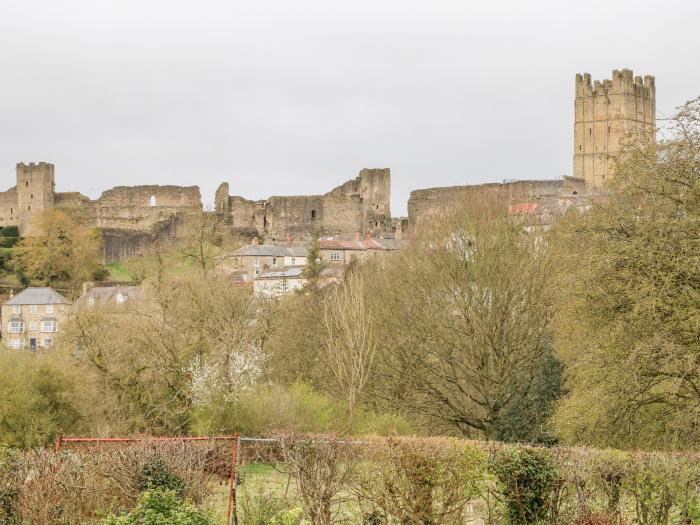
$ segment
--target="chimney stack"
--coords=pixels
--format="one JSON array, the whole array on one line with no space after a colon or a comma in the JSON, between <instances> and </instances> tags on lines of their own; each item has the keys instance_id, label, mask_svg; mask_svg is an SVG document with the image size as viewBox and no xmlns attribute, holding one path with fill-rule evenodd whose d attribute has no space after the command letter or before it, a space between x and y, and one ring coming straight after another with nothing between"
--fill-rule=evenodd
<instances>
[{"instance_id":1,"label":"chimney stack","mask_svg":"<svg viewBox=\"0 0 700 525\"><path fill-rule=\"evenodd\" d=\"M366 234L366 238L364 239L368 240L371 240L372 238L372 234L370 230L368 230Z\"/></svg>"},{"instance_id":2,"label":"chimney stack","mask_svg":"<svg viewBox=\"0 0 700 525\"><path fill-rule=\"evenodd\" d=\"M361 236L360 231L356 231L355 234L355 239L356 241L360 241L361 240Z\"/></svg>"},{"instance_id":3,"label":"chimney stack","mask_svg":"<svg viewBox=\"0 0 700 525\"><path fill-rule=\"evenodd\" d=\"M251 244L256 246L259 245L259 239L256 237L255 237L251 240Z\"/></svg>"}]
</instances>

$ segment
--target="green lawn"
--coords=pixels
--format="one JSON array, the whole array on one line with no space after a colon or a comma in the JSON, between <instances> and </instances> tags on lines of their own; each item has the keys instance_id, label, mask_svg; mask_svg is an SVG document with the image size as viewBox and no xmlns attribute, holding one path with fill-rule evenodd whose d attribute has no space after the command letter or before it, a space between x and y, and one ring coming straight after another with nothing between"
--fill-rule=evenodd
<instances>
[{"instance_id":1,"label":"green lawn","mask_svg":"<svg viewBox=\"0 0 700 525\"><path fill-rule=\"evenodd\" d=\"M109 276L108 279L114 281L122 281L129 282L133 280L133 278L127 269L123 262L116 262L105 265L109 272Z\"/></svg>"}]
</instances>

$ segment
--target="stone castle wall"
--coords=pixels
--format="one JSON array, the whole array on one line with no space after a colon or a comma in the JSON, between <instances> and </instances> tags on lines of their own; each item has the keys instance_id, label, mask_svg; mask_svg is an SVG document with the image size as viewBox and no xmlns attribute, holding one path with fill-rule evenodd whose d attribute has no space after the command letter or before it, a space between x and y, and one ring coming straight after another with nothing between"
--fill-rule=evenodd
<instances>
[{"instance_id":1,"label":"stone castle wall","mask_svg":"<svg viewBox=\"0 0 700 525\"><path fill-rule=\"evenodd\" d=\"M8 190L0 193L0 227L14 226L18 226L18 220L17 195L17 191L16 187L13 187Z\"/></svg>"},{"instance_id":2,"label":"stone castle wall","mask_svg":"<svg viewBox=\"0 0 700 525\"><path fill-rule=\"evenodd\" d=\"M392 226L390 206L390 169L363 169L357 177L323 195L305 196L275 196L259 201L251 201L238 196L228 196L229 187L227 183L220 185L216 198L216 210L223 214L233 229L246 235L256 236L269 242L282 241L291 236L297 239L309 239L315 234L326 236L358 231L362 232L371 231L378 234L390 230Z\"/></svg>"},{"instance_id":3,"label":"stone castle wall","mask_svg":"<svg viewBox=\"0 0 700 525\"><path fill-rule=\"evenodd\" d=\"M528 203L537 204L540 210L551 210L555 208L572 204L578 205L587 195L587 190L583 181L569 177L559 180L539 180L505 181L501 183L489 183L466 186L438 187L412 191L408 203L408 221L409 229L414 229L428 223L453 209L456 204L469 198L481 195L495 196L502 199L509 206Z\"/></svg>"}]
</instances>

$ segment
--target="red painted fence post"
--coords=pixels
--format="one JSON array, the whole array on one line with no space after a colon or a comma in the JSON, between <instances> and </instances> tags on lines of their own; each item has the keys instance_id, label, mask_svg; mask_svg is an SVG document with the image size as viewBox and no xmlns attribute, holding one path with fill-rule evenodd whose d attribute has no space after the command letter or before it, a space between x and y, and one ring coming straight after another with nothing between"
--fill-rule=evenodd
<instances>
[{"instance_id":1,"label":"red painted fence post","mask_svg":"<svg viewBox=\"0 0 700 525\"><path fill-rule=\"evenodd\" d=\"M229 493L227 520L227 525L237 525L236 493L235 489L236 477L236 466L238 450L238 433L234 433L233 437L231 463Z\"/></svg>"}]
</instances>

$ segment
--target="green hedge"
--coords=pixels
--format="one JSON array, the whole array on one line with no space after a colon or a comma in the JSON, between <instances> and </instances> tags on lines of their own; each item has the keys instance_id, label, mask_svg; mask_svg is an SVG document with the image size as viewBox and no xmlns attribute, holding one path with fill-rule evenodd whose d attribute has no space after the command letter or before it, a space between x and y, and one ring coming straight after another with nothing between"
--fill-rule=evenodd
<instances>
[{"instance_id":1,"label":"green hedge","mask_svg":"<svg viewBox=\"0 0 700 525\"><path fill-rule=\"evenodd\" d=\"M4 227L0 227L0 237L11 237L15 238L19 237L19 231L17 226L8 226Z\"/></svg>"},{"instance_id":2,"label":"green hedge","mask_svg":"<svg viewBox=\"0 0 700 525\"><path fill-rule=\"evenodd\" d=\"M0 237L0 248L11 248L15 246L19 241L19 237Z\"/></svg>"}]
</instances>

